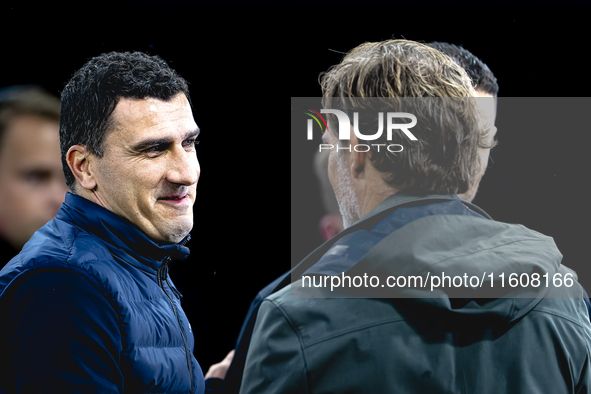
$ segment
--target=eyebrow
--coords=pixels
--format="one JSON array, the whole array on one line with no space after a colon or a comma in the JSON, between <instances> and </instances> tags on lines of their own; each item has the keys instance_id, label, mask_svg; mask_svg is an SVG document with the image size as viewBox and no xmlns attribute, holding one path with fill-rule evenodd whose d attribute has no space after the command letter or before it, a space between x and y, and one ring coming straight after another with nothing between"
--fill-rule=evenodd
<instances>
[{"instance_id":1,"label":"eyebrow","mask_svg":"<svg viewBox=\"0 0 591 394\"><path fill-rule=\"evenodd\" d=\"M156 146L164 144L170 144L173 142L173 138L167 137L161 138L149 138L141 141L132 146L132 150L136 151L140 151ZM183 138L183 141L192 138L197 137L200 133L200 128L196 128L198 129L187 132Z\"/></svg>"}]
</instances>

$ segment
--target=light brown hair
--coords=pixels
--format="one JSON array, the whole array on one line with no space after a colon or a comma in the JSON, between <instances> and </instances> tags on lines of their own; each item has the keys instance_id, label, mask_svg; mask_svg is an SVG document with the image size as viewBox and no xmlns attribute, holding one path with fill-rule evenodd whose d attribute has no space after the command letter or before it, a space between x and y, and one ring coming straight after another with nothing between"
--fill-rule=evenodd
<instances>
[{"instance_id":1,"label":"light brown hair","mask_svg":"<svg viewBox=\"0 0 591 394\"><path fill-rule=\"evenodd\" d=\"M411 141L402 133L393 133L392 140L386 140L386 132L377 140L367 141L359 140L363 144L399 144L405 146L401 153L392 153L385 149L370 151L370 159L374 167L384 174L384 180L391 186L416 194L459 194L465 192L473 183L479 169L478 147L480 143L479 117L474 101L475 92L468 74L448 56L423 44L407 40L389 40L375 43L365 43L348 52L341 62L321 75L321 85L323 93L322 107L326 109L340 109L350 114L349 119L353 120L352 112L359 112L360 127L375 127L377 111L406 112L416 115L417 125L411 129L418 141ZM329 128L335 133L334 119L329 116Z\"/></svg>"}]
</instances>

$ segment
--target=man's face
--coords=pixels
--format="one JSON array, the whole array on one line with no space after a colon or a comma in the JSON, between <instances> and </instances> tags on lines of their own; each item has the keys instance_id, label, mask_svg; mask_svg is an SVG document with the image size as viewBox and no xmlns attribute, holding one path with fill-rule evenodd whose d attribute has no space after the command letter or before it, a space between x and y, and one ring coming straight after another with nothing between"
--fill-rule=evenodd
<instances>
[{"instance_id":1,"label":"man's face","mask_svg":"<svg viewBox=\"0 0 591 394\"><path fill-rule=\"evenodd\" d=\"M496 117L496 104L493 96L480 90L476 90L477 103L480 116L482 129L487 131L486 138L486 146L492 146L494 142L496 133L495 121ZM479 148L480 168L475 182L472 187L466 193L458 195L464 200L470 202L475 198L480 182L486 170L488 163L490 152L490 148Z\"/></svg>"},{"instance_id":2,"label":"man's face","mask_svg":"<svg viewBox=\"0 0 591 394\"><path fill-rule=\"evenodd\" d=\"M16 248L20 249L33 233L56 215L67 191L60 158L59 135L59 122L40 117L20 115L9 121L2 138L0 149L0 235Z\"/></svg>"},{"instance_id":3,"label":"man's face","mask_svg":"<svg viewBox=\"0 0 591 394\"><path fill-rule=\"evenodd\" d=\"M182 93L167 102L154 98L120 100L113 113L114 129L106 136L104 156L98 160L95 156L91 169L95 173L96 186L95 195L104 207L132 222L154 241L176 243L183 239L193 227L193 206L196 196L196 187L200 172L200 168L195 149L195 140L199 132L186 96Z\"/></svg>"}]
</instances>

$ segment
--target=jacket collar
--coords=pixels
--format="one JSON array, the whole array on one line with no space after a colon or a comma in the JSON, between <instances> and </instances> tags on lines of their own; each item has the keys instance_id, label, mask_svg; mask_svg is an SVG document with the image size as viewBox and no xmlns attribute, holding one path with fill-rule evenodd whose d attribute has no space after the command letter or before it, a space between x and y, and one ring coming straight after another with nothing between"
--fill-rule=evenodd
<instances>
[{"instance_id":1,"label":"jacket collar","mask_svg":"<svg viewBox=\"0 0 591 394\"><path fill-rule=\"evenodd\" d=\"M160 243L154 242L142 231L127 219L123 218L104 208L84 198L67 192L64 202L55 218L69 223L99 238L112 253L141 269L147 268L156 271L167 257L182 260L187 258L190 252L188 247L183 245L190 240L190 234L178 244Z\"/></svg>"},{"instance_id":2,"label":"jacket collar","mask_svg":"<svg viewBox=\"0 0 591 394\"><path fill-rule=\"evenodd\" d=\"M459 200L477 212L490 219L490 216L480 208L474 205L461 200L458 196L453 194L445 195L432 195L420 196L402 193L397 193L388 197L371 210L371 211L349 227L334 237L318 247L292 269L292 275L285 278L274 290L274 292L290 283L291 278L299 278L305 271L311 267L340 239L356 231L370 228L399 207L417 204L426 204L430 202L448 201Z\"/></svg>"},{"instance_id":3,"label":"jacket collar","mask_svg":"<svg viewBox=\"0 0 591 394\"><path fill-rule=\"evenodd\" d=\"M402 193L398 193L390 196L384 200L375 207L366 215L353 225L352 228L357 224L367 221L372 221L372 218L379 217L383 217L382 213L387 211L390 212L399 207L416 204L423 204L428 202L449 201L457 200L462 202L463 204L484 217L488 219L492 219L484 210L473 204L462 200L459 196L454 194L442 195L431 195L419 196Z\"/></svg>"},{"instance_id":4,"label":"jacket collar","mask_svg":"<svg viewBox=\"0 0 591 394\"><path fill-rule=\"evenodd\" d=\"M375 207L357 223L371 218L389 209L416 202L427 200L461 200L458 196L453 194L447 195L433 195L419 196L401 193L397 193L388 197Z\"/></svg>"}]
</instances>

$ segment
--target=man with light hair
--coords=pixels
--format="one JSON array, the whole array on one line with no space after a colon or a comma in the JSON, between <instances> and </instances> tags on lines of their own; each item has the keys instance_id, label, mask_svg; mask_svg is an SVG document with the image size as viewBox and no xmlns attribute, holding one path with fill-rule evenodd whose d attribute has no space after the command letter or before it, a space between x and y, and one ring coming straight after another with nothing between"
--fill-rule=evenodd
<instances>
[{"instance_id":1,"label":"man with light hair","mask_svg":"<svg viewBox=\"0 0 591 394\"><path fill-rule=\"evenodd\" d=\"M459 195L464 201L473 202L479 186L487 167L490 151L496 144L496 129L495 124L499 86L496 78L488 66L472 53L461 46L444 42L431 42L427 45L449 56L468 73L474 87L476 96L482 99L476 100L480 107L480 114L485 125L484 135L486 147L478 149L481 157L481 171L478 175L472 187L467 191ZM315 156L315 171L320 185L322 202L326 212L319 222L319 228L325 242L343 229L342 220L338 207L334 210L333 205L337 205L334 194L327 177L326 170L329 150L319 150Z\"/></svg>"},{"instance_id":2,"label":"man with light hair","mask_svg":"<svg viewBox=\"0 0 591 394\"><path fill-rule=\"evenodd\" d=\"M315 250L291 271L291 279L263 301L258 312L246 360L240 393L443 393L456 392L501 393L545 392L553 393L590 391L591 329L575 272L561 265L561 255L552 239L522 226L496 222L480 208L457 197L471 189L482 174L483 161L482 150L493 146L485 132L475 91L467 72L449 57L425 45L404 39L361 44L322 76L323 108L347 114L352 121L357 112L361 131L370 130L379 112L411 113L418 121L411 131L416 140L409 140L404 133L383 133L377 138L370 138L352 126L343 129L330 114L323 140L332 147L327 171L342 213L345 230ZM399 151L355 149L372 144L398 144L405 148ZM507 278L528 277L528 282L508 285ZM370 277L370 284L350 286L351 281ZM564 282L547 285L543 278L565 278ZM306 286L310 281L331 284ZM411 277L415 285L406 285Z\"/></svg>"}]
</instances>

